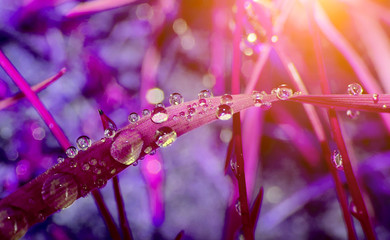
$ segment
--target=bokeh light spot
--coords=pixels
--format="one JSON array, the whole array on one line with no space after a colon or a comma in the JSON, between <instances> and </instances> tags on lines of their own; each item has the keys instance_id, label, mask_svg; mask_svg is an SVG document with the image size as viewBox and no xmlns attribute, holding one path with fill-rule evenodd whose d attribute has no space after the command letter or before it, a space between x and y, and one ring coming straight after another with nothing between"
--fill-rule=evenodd
<instances>
[{"instance_id":1,"label":"bokeh light spot","mask_svg":"<svg viewBox=\"0 0 390 240\"><path fill-rule=\"evenodd\" d=\"M179 18L175 20L173 24L173 28L174 32L178 35L183 35L188 30L188 26L185 20L181 18Z\"/></svg>"},{"instance_id":2,"label":"bokeh light spot","mask_svg":"<svg viewBox=\"0 0 390 240\"><path fill-rule=\"evenodd\" d=\"M147 167L146 165L147 171L151 174L157 174L161 171L162 167L160 162L156 159L152 159L147 162Z\"/></svg>"},{"instance_id":3,"label":"bokeh light spot","mask_svg":"<svg viewBox=\"0 0 390 240\"><path fill-rule=\"evenodd\" d=\"M146 100L149 102L147 103L154 104L161 103L164 99L164 93L161 89L157 88L151 88L153 89L149 89L146 94Z\"/></svg>"},{"instance_id":4,"label":"bokeh light spot","mask_svg":"<svg viewBox=\"0 0 390 240\"><path fill-rule=\"evenodd\" d=\"M248 42L253 43L257 40L257 35L254 33L249 33L247 37Z\"/></svg>"}]
</instances>

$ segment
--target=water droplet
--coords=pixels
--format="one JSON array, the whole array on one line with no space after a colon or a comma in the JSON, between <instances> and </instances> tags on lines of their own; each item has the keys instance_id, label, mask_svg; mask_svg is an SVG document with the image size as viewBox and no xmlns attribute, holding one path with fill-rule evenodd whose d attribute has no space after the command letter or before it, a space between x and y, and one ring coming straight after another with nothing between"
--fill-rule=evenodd
<instances>
[{"instance_id":1,"label":"water droplet","mask_svg":"<svg viewBox=\"0 0 390 240\"><path fill-rule=\"evenodd\" d=\"M224 104L230 106L233 104L233 97L229 94L225 94L221 97L220 102L222 104Z\"/></svg>"},{"instance_id":2,"label":"water droplet","mask_svg":"<svg viewBox=\"0 0 390 240\"><path fill-rule=\"evenodd\" d=\"M70 168L76 168L77 166L77 162L74 160L70 160L69 163Z\"/></svg>"},{"instance_id":3,"label":"water droplet","mask_svg":"<svg viewBox=\"0 0 390 240\"><path fill-rule=\"evenodd\" d=\"M271 95L276 95L278 91L278 88L273 88L271 91Z\"/></svg>"},{"instance_id":4,"label":"water droplet","mask_svg":"<svg viewBox=\"0 0 390 240\"><path fill-rule=\"evenodd\" d=\"M261 93L257 91L253 91L252 93L252 97L254 101L254 106L257 107L261 107L261 106L263 103L262 98L263 100L264 94Z\"/></svg>"},{"instance_id":5,"label":"water droplet","mask_svg":"<svg viewBox=\"0 0 390 240\"><path fill-rule=\"evenodd\" d=\"M92 144L92 143L91 139L87 136L80 136L76 141L77 145L80 150L87 150Z\"/></svg>"},{"instance_id":6,"label":"water droplet","mask_svg":"<svg viewBox=\"0 0 390 240\"><path fill-rule=\"evenodd\" d=\"M101 178L97 179L94 183L98 188L101 188L105 186L107 182L103 179Z\"/></svg>"},{"instance_id":7,"label":"water droplet","mask_svg":"<svg viewBox=\"0 0 390 240\"><path fill-rule=\"evenodd\" d=\"M152 150L152 148L153 147L149 146L145 148L144 151L145 154L149 154Z\"/></svg>"},{"instance_id":8,"label":"water droplet","mask_svg":"<svg viewBox=\"0 0 390 240\"><path fill-rule=\"evenodd\" d=\"M114 175L116 173L116 169L115 168L111 170L110 173L112 175Z\"/></svg>"},{"instance_id":9,"label":"water droplet","mask_svg":"<svg viewBox=\"0 0 390 240\"><path fill-rule=\"evenodd\" d=\"M37 219L41 222L42 222L46 219L45 215L41 212L37 214Z\"/></svg>"},{"instance_id":10,"label":"water droplet","mask_svg":"<svg viewBox=\"0 0 390 240\"><path fill-rule=\"evenodd\" d=\"M97 175L101 174L101 172L102 172L100 168L97 167L93 169L93 173Z\"/></svg>"},{"instance_id":11,"label":"water droplet","mask_svg":"<svg viewBox=\"0 0 390 240\"><path fill-rule=\"evenodd\" d=\"M374 103L378 103L379 99L379 94L375 93L372 95L372 98Z\"/></svg>"},{"instance_id":12,"label":"water droplet","mask_svg":"<svg viewBox=\"0 0 390 240\"><path fill-rule=\"evenodd\" d=\"M293 95L296 96L302 95L302 92L300 91L296 91L296 93L295 91Z\"/></svg>"},{"instance_id":13,"label":"water droplet","mask_svg":"<svg viewBox=\"0 0 390 240\"><path fill-rule=\"evenodd\" d=\"M73 158L78 154L78 150L73 146L72 146L68 148L65 153L66 153L67 157L72 158Z\"/></svg>"},{"instance_id":14,"label":"water droplet","mask_svg":"<svg viewBox=\"0 0 390 240\"><path fill-rule=\"evenodd\" d=\"M76 182L72 176L68 174L58 173L47 178L42 187L41 193L43 201L49 206L57 210L65 208L69 206L77 199L78 195L78 186Z\"/></svg>"},{"instance_id":15,"label":"water droplet","mask_svg":"<svg viewBox=\"0 0 390 240\"><path fill-rule=\"evenodd\" d=\"M97 160L93 158L94 159L89 160L89 164L93 166L95 166L97 164Z\"/></svg>"},{"instance_id":16,"label":"water droplet","mask_svg":"<svg viewBox=\"0 0 390 240\"><path fill-rule=\"evenodd\" d=\"M236 176L238 172L238 166L237 162L233 157L230 161L230 166L232 171Z\"/></svg>"},{"instance_id":17,"label":"water droplet","mask_svg":"<svg viewBox=\"0 0 390 240\"><path fill-rule=\"evenodd\" d=\"M113 129L105 129L104 134L106 138L114 138L116 134L116 131Z\"/></svg>"},{"instance_id":18,"label":"water droplet","mask_svg":"<svg viewBox=\"0 0 390 240\"><path fill-rule=\"evenodd\" d=\"M183 96L179 93L172 93L171 95L170 93L169 102L172 105L178 105L183 103L184 101L184 100Z\"/></svg>"},{"instance_id":19,"label":"water droplet","mask_svg":"<svg viewBox=\"0 0 390 240\"><path fill-rule=\"evenodd\" d=\"M137 166L138 164L138 160L133 163L132 162L132 166Z\"/></svg>"},{"instance_id":20,"label":"water droplet","mask_svg":"<svg viewBox=\"0 0 390 240\"><path fill-rule=\"evenodd\" d=\"M83 198L84 197L88 194L88 191L89 193L88 188L86 184L82 184L81 187L80 194Z\"/></svg>"},{"instance_id":21,"label":"water droplet","mask_svg":"<svg viewBox=\"0 0 390 240\"><path fill-rule=\"evenodd\" d=\"M223 104L219 106L218 107L216 111L216 115L218 119L223 120L229 120L233 115L233 110L229 105Z\"/></svg>"},{"instance_id":22,"label":"water droplet","mask_svg":"<svg viewBox=\"0 0 390 240\"><path fill-rule=\"evenodd\" d=\"M143 143L144 143L138 131L128 129L120 132L111 146L110 152L112 157L117 161L128 166L138 159L142 149Z\"/></svg>"},{"instance_id":23,"label":"water droplet","mask_svg":"<svg viewBox=\"0 0 390 240\"><path fill-rule=\"evenodd\" d=\"M207 107L207 103L206 99L202 99L204 98L200 99L199 100L199 106L206 107Z\"/></svg>"},{"instance_id":24,"label":"water droplet","mask_svg":"<svg viewBox=\"0 0 390 240\"><path fill-rule=\"evenodd\" d=\"M342 156L338 150L334 150L333 153L332 158L332 162L336 168L336 169L341 170L343 170L343 161Z\"/></svg>"},{"instance_id":25,"label":"water droplet","mask_svg":"<svg viewBox=\"0 0 390 240\"><path fill-rule=\"evenodd\" d=\"M20 238L24 236L28 229L28 223L25 214L20 210L15 209L10 207L5 207L3 206L0 210L0 238L3 239L13 239L15 240Z\"/></svg>"},{"instance_id":26,"label":"water droplet","mask_svg":"<svg viewBox=\"0 0 390 240\"><path fill-rule=\"evenodd\" d=\"M203 90L198 93L198 98L200 99L204 99L208 98L213 97L213 93L209 90Z\"/></svg>"},{"instance_id":27,"label":"water droplet","mask_svg":"<svg viewBox=\"0 0 390 240\"><path fill-rule=\"evenodd\" d=\"M151 120L155 123L162 123L168 120L168 114L166 109L162 107L157 107L152 111Z\"/></svg>"},{"instance_id":28,"label":"water droplet","mask_svg":"<svg viewBox=\"0 0 390 240\"><path fill-rule=\"evenodd\" d=\"M236 212L241 216L241 204L239 200L238 199L235 205Z\"/></svg>"},{"instance_id":29,"label":"water droplet","mask_svg":"<svg viewBox=\"0 0 390 240\"><path fill-rule=\"evenodd\" d=\"M62 157L58 157L57 160L58 163L60 163L64 162L65 159Z\"/></svg>"},{"instance_id":30,"label":"water droplet","mask_svg":"<svg viewBox=\"0 0 390 240\"><path fill-rule=\"evenodd\" d=\"M363 211L359 210L358 209L354 202L352 201L351 201L349 206L349 210L352 216L353 215L355 218L360 219L363 214Z\"/></svg>"},{"instance_id":31,"label":"water droplet","mask_svg":"<svg viewBox=\"0 0 390 240\"><path fill-rule=\"evenodd\" d=\"M176 115L175 115L171 118L175 121L178 120L178 116Z\"/></svg>"},{"instance_id":32,"label":"water droplet","mask_svg":"<svg viewBox=\"0 0 390 240\"><path fill-rule=\"evenodd\" d=\"M145 116L151 115L150 114L150 110L149 109L145 109L142 111L142 115Z\"/></svg>"},{"instance_id":33,"label":"water droplet","mask_svg":"<svg viewBox=\"0 0 390 240\"><path fill-rule=\"evenodd\" d=\"M260 107L262 110L269 110L272 106L272 102L263 102Z\"/></svg>"},{"instance_id":34,"label":"water droplet","mask_svg":"<svg viewBox=\"0 0 390 240\"><path fill-rule=\"evenodd\" d=\"M192 107L188 109L188 114L192 116L193 115L196 113L196 109Z\"/></svg>"},{"instance_id":35,"label":"water droplet","mask_svg":"<svg viewBox=\"0 0 390 240\"><path fill-rule=\"evenodd\" d=\"M347 116L351 119L355 119L360 115L360 111L356 110L347 110L346 115L347 113Z\"/></svg>"},{"instance_id":36,"label":"water droplet","mask_svg":"<svg viewBox=\"0 0 390 240\"><path fill-rule=\"evenodd\" d=\"M156 150L151 150L149 153L149 155L154 155L156 152Z\"/></svg>"},{"instance_id":37,"label":"water droplet","mask_svg":"<svg viewBox=\"0 0 390 240\"><path fill-rule=\"evenodd\" d=\"M351 95L355 96L360 95L363 93L363 89L361 85L357 83L353 83L348 85L348 94Z\"/></svg>"},{"instance_id":38,"label":"water droplet","mask_svg":"<svg viewBox=\"0 0 390 240\"><path fill-rule=\"evenodd\" d=\"M133 112L129 114L128 119L129 122L134 124L135 123L140 119L140 117L137 113Z\"/></svg>"},{"instance_id":39,"label":"water droplet","mask_svg":"<svg viewBox=\"0 0 390 240\"><path fill-rule=\"evenodd\" d=\"M99 166L105 167L106 166L106 162L102 160L99 161Z\"/></svg>"},{"instance_id":40,"label":"water droplet","mask_svg":"<svg viewBox=\"0 0 390 240\"><path fill-rule=\"evenodd\" d=\"M179 113L180 118L181 117L185 117L185 111L184 113L183 111Z\"/></svg>"},{"instance_id":41,"label":"water droplet","mask_svg":"<svg viewBox=\"0 0 390 240\"><path fill-rule=\"evenodd\" d=\"M90 169L90 165L88 163L84 163L82 166L82 170L84 171L88 171Z\"/></svg>"},{"instance_id":42,"label":"water droplet","mask_svg":"<svg viewBox=\"0 0 390 240\"><path fill-rule=\"evenodd\" d=\"M172 128L168 127L162 127L157 130L156 129L155 138L155 143L160 147L165 147L169 146L176 140L177 136L177 134Z\"/></svg>"},{"instance_id":43,"label":"water droplet","mask_svg":"<svg viewBox=\"0 0 390 240\"><path fill-rule=\"evenodd\" d=\"M287 85L282 85L278 88L277 89L276 96L281 100L287 100L289 98L293 95L293 90L287 87L285 86Z\"/></svg>"},{"instance_id":44,"label":"water droplet","mask_svg":"<svg viewBox=\"0 0 390 240\"><path fill-rule=\"evenodd\" d=\"M196 108L198 106L197 103L193 103L192 106L194 108Z\"/></svg>"},{"instance_id":45,"label":"water droplet","mask_svg":"<svg viewBox=\"0 0 390 240\"><path fill-rule=\"evenodd\" d=\"M190 115L187 115L186 118L187 121L192 121L193 119L194 118Z\"/></svg>"}]
</instances>

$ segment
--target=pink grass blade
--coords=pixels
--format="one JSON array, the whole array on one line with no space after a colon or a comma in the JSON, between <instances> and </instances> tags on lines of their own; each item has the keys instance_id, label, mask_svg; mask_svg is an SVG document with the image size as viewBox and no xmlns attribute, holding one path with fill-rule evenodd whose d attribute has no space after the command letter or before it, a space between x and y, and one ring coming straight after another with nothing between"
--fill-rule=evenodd
<instances>
[{"instance_id":1,"label":"pink grass blade","mask_svg":"<svg viewBox=\"0 0 390 240\"><path fill-rule=\"evenodd\" d=\"M364 94L355 96L346 94L329 94L325 95L306 95L294 96L288 100L304 103L308 103L319 106L340 110L345 110L352 109L364 111L383 113L390 113L390 94L382 94L378 95L378 101L374 100L373 94Z\"/></svg>"},{"instance_id":2,"label":"pink grass blade","mask_svg":"<svg viewBox=\"0 0 390 240\"><path fill-rule=\"evenodd\" d=\"M257 224L258 219L260 214L261 207L263 199L264 191L263 187L261 187L254 201L254 202L250 215L250 219L251 225L255 228Z\"/></svg>"},{"instance_id":3,"label":"pink grass blade","mask_svg":"<svg viewBox=\"0 0 390 240\"><path fill-rule=\"evenodd\" d=\"M346 3L346 4L355 9L364 9L364 11L368 13L372 16L376 16L383 20L386 24L390 25L390 13L389 4L387 7L380 4L376 2L367 0L342 0L342 2Z\"/></svg>"},{"instance_id":4,"label":"pink grass blade","mask_svg":"<svg viewBox=\"0 0 390 240\"><path fill-rule=\"evenodd\" d=\"M58 73L51 77L31 87L32 90L36 93L37 93L45 89L50 85L60 78L66 72L66 68L62 68ZM6 99L1 100L0 103L0 110L7 108L13 105L25 97L25 96L23 92L19 92L13 96Z\"/></svg>"},{"instance_id":5,"label":"pink grass blade","mask_svg":"<svg viewBox=\"0 0 390 240\"><path fill-rule=\"evenodd\" d=\"M328 109L328 115L332 132L333 133L333 137L343 157L343 164L344 170L351 195L354 203L361 214L359 220L367 239L376 239L376 235L365 205L361 191L356 178L353 171L352 166L345 143L343 137L341 130L340 124L338 118L334 109ZM322 90L323 93L327 94L331 93L330 89L330 85L329 81L326 76L326 70L322 50L320 43L321 42L320 37L318 30L316 26L311 25L311 33L313 37L314 46L317 62L317 66L320 74L320 78ZM309 19L313 20L314 18L311 11L313 8L309 5L308 9Z\"/></svg>"},{"instance_id":6,"label":"pink grass blade","mask_svg":"<svg viewBox=\"0 0 390 240\"><path fill-rule=\"evenodd\" d=\"M51 115L45 107L41 102L35 93L16 69L3 53L0 49L0 64L7 73L11 78L18 86L32 104L36 109L50 129L64 150L71 146L70 142L68 140L59 126ZM99 205L99 209L104 209L105 205L102 198L95 198L100 196L96 190L93 194L95 200ZM40 190L37 190L38 195L40 192Z\"/></svg>"},{"instance_id":7,"label":"pink grass blade","mask_svg":"<svg viewBox=\"0 0 390 240\"><path fill-rule=\"evenodd\" d=\"M237 163L237 175L239 194L239 198L241 209L242 228L245 239L250 240L254 240L254 235L253 226L251 225L249 208L248 204L247 195L247 190L245 176L245 168L243 154L242 146L241 129L241 121L239 112L233 115L233 133L234 149L234 153Z\"/></svg>"},{"instance_id":8,"label":"pink grass blade","mask_svg":"<svg viewBox=\"0 0 390 240\"><path fill-rule=\"evenodd\" d=\"M70 145L65 135L54 119L39 99L35 93L21 75L4 54L0 49L0 65L25 95L26 97L31 103L41 116L53 134L59 142L63 149L67 149Z\"/></svg>"},{"instance_id":9,"label":"pink grass blade","mask_svg":"<svg viewBox=\"0 0 390 240\"><path fill-rule=\"evenodd\" d=\"M81 16L88 15L117 8L131 4L137 1L138 0L117 0L113 1L109 0L95 0L91 1L85 2L80 3L66 14L66 17L71 18L79 17Z\"/></svg>"},{"instance_id":10,"label":"pink grass blade","mask_svg":"<svg viewBox=\"0 0 390 240\"><path fill-rule=\"evenodd\" d=\"M118 230L111 215L108 210L108 209L100 192L101 191L95 190L92 191L92 196L94 197L95 201L96 204L98 208L104 219L110 234L111 238L115 240L120 240L121 238Z\"/></svg>"},{"instance_id":11,"label":"pink grass blade","mask_svg":"<svg viewBox=\"0 0 390 240\"><path fill-rule=\"evenodd\" d=\"M113 184L115 197L116 203L118 210L120 229L122 230L123 238L125 240L131 240L133 239L131 229L129 225L123 200L119 184L119 180L118 176L114 176L116 177L113 177Z\"/></svg>"},{"instance_id":12,"label":"pink grass blade","mask_svg":"<svg viewBox=\"0 0 390 240\"><path fill-rule=\"evenodd\" d=\"M43 183L50 177L57 173L64 173L77 177L77 183L82 187L83 193L76 196L79 198L86 195L89 192L103 186L110 179L122 171L128 166L116 161L111 155L110 150L113 143L116 138L104 138L92 144L92 146L85 151L81 151L73 158L67 158L62 162L51 168L36 178L1 200L0 201L0 207L9 205L17 207L23 210L26 214L29 226L31 226L41 221L57 211L46 204L42 200L41 191ZM208 108L203 114L195 114L191 122L184 118L173 120L172 117L187 109L187 105L198 103L198 100L194 100L179 105L171 106L166 109L170 117L167 122L160 124L156 124L151 121L150 116L144 116L138 121L136 126L130 124L123 128L118 130L115 136L120 136L128 131L136 133L127 138L130 145L142 138L143 144L143 148L139 157L145 157L144 151L146 147L151 146L156 150L155 137L156 130L164 126L174 129L178 137L196 128L211 122L217 120L215 109ZM88 162L93 158L98 159L105 162L106 167L102 169L99 182L95 181L91 174L84 172L80 166ZM234 113L241 111L254 105L251 95L233 95L233 103L232 108ZM208 98L209 106L218 106L220 103L220 97ZM274 95L266 95L263 100L273 102L278 100ZM99 207L104 206L99 197L97 199ZM241 185L246 184L241 179ZM99 193L92 193L97 196ZM114 232L114 229L109 230ZM35 204L28 204L32 202Z\"/></svg>"},{"instance_id":13,"label":"pink grass blade","mask_svg":"<svg viewBox=\"0 0 390 240\"><path fill-rule=\"evenodd\" d=\"M362 84L365 90L369 93L383 93L383 91L376 81L375 77L373 76L363 60L341 33L336 29L327 16L325 12L319 4L316 4L314 18L319 28L333 45L340 51L349 63L358 77ZM390 116L381 114L381 116L386 126L388 131L390 131Z\"/></svg>"}]
</instances>

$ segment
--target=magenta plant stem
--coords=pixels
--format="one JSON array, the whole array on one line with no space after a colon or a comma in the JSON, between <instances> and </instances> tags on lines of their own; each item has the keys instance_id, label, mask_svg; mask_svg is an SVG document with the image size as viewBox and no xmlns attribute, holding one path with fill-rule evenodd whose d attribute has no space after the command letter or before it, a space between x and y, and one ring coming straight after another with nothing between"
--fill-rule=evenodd
<instances>
[{"instance_id":1,"label":"magenta plant stem","mask_svg":"<svg viewBox=\"0 0 390 240\"><path fill-rule=\"evenodd\" d=\"M118 210L119 219L120 225L121 230L122 228L122 232L124 240L131 240L133 239L131 229L128 223L128 219L127 218L124 204L123 199L120 188L118 176L114 176L113 179L113 183L115 198Z\"/></svg>"},{"instance_id":2,"label":"magenta plant stem","mask_svg":"<svg viewBox=\"0 0 390 240\"><path fill-rule=\"evenodd\" d=\"M331 127L332 133L341 154L343 158L343 164L344 170L349 188L352 198L353 202L356 206L357 210L360 214L358 219L367 238L368 239L377 239L365 205L359 185L353 171L352 166L345 143L342 134L340 124L338 118L334 109L328 109L328 115ZM326 76L325 65L321 48L320 43L320 37L316 26L312 25L310 29L313 37L314 47L315 52L317 61L317 65L320 73L320 77L322 92L326 94L331 94L329 82ZM313 16L309 13L309 17L313 20Z\"/></svg>"},{"instance_id":3,"label":"magenta plant stem","mask_svg":"<svg viewBox=\"0 0 390 240\"><path fill-rule=\"evenodd\" d=\"M242 227L245 240L254 240L254 234L253 227L250 220L250 215L247 197L247 193L245 177L244 162L242 147L241 130L241 122L240 115L241 114L237 113L233 115L233 129L234 147L234 151L235 157L237 161L237 175L239 194L240 208L241 206Z\"/></svg>"},{"instance_id":4,"label":"magenta plant stem","mask_svg":"<svg viewBox=\"0 0 390 240\"><path fill-rule=\"evenodd\" d=\"M66 137L61 129L51 115L25 80L8 59L0 49L0 65L20 89L38 112L54 135L59 142L63 149L67 149L70 145Z\"/></svg>"},{"instance_id":5,"label":"magenta plant stem","mask_svg":"<svg viewBox=\"0 0 390 240\"><path fill-rule=\"evenodd\" d=\"M102 196L99 190L94 190L93 189L92 194L95 200L96 204L102 215L105 220L106 224L112 239L116 240L120 240L121 238L118 230L111 215L108 210L106 204L105 204Z\"/></svg>"},{"instance_id":6,"label":"magenta plant stem","mask_svg":"<svg viewBox=\"0 0 390 240\"><path fill-rule=\"evenodd\" d=\"M0 65L17 85L36 109L41 116L60 144L65 151L71 145L67 138L59 126L51 115L28 84L0 49ZM102 212L108 226L113 225L112 217L110 216L106 206L98 190L94 190L93 193L96 202L101 210L105 211L105 213ZM107 212L108 214L109 217L107 217Z\"/></svg>"}]
</instances>

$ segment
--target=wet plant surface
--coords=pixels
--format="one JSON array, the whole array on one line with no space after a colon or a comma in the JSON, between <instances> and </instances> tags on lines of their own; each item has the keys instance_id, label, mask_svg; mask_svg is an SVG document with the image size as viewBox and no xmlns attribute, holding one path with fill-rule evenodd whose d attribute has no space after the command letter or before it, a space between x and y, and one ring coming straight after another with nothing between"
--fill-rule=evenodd
<instances>
[{"instance_id":1,"label":"wet plant surface","mask_svg":"<svg viewBox=\"0 0 390 240\"><path fill-rule=\"evenodd\" d=\"M71 1L23 1L0 0L0 215L0 237L6 239L239 239L384 239L390 238L389 213L389 171L390 89L390 43L389 39L390 5L385 1L234 1Z\"/></svg>"}]
</instances>

